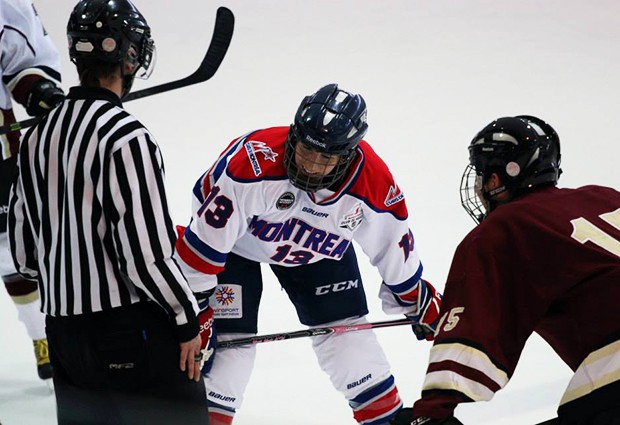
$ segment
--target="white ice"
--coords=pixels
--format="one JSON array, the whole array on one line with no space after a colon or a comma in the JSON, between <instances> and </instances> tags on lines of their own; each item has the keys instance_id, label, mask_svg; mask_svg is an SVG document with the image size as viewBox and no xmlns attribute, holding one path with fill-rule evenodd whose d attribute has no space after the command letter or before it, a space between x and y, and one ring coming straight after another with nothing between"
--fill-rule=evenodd
<instances>
[{"instance_id":1,"label":"white ice","mask_svg":"<svg viewBox=\"0 0 620 425\"><path fill-rule=\"evenodd\" d=\"M442 289L456 245L474 224L461 208L458 191L461 174L467 162L467 145L476 132L497 116L524 114L538 115L551 123L561 136L564 172L559 185L569 187L593 183L619 187L618 160L620 156L620 25L620 2L573 0L261 0L183 1L135 0L152 27L158 50L158 63L150 81L135 83L138 89L184 77L198 66L210 40L216 8L225 4L236 14L236 29L230 50L217 74L206 83L125 104L154 133L164 154L171 209L176 222L185 223L189 215L191 186L232 138L256 128L289 124L302 97L330 81L366 96L370 129L366 138L388 163L408 199L410 222L425 268L425 277ZM246 394L246 403L237 415L235 425L331 425L354 424L349 407L316 364L308 339L259 345L256 367ZM539 337L530 338L512 381L490 401L458 407L457 416L466 424L528 425L550 418L572 373ZM0 421L4 425L55 425L54 397L36 375L31 344L4 289L0 295ZM407 326L376 331L392 364L400 393L408 404L420 394L430 343L416 341ZM293 309L267 268L259 328L261 333L301 329ZM36 6L62 57L63 84L66 89L77 81L66 51L65 25L74 0L37 0ZM360 260L371 311L370 320L387 320L376 299L380 278L361 253Z\"/></svg>"}]
</instances>

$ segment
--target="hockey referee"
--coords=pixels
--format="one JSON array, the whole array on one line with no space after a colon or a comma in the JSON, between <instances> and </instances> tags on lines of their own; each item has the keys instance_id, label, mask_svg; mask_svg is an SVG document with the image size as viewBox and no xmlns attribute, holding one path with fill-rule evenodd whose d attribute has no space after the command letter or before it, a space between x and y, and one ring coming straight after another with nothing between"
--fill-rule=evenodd
<instances>
[{"instance_id":1,"label":"hockey referee","mask_svg":"<svg viewBox=\"0 0 620 425\"><path fill-rule=\"evenodd\" d=\"M153 64L154 46L146 20L128 0L81 0L70 15L67 31L70 56L77 68L81 85L72 88L65 101L25 134L21 144L18 161L19 175L11 196L9 216L9 237L13 259L20 274L27 279L36 280L40 289L52 364L55 370L54 382L59 424L208 424L205 389L200 376L201 347L196 300L172 256L175 242L175 231L168 211L160 150L150 133L122 107L121 100L130 90L134 77L148 77Z\"/></svg>"}]
</instances>

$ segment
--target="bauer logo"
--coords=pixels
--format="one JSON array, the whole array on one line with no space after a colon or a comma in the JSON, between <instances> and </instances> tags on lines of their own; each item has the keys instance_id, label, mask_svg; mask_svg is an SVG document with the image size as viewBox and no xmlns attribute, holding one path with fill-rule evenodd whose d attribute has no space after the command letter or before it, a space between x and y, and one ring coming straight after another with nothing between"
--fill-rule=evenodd
<instances>
[{"instance_id":1,"label":"bauer logo","mask_svg":"<svg viewBox=\"0 0 620 425\"><path fill-rule=\"evenodd\" d=\"M372 374L369 374L354 382L347 384L347 389L351 389L356 387L362 384L367 382L368 380L372 379Z\"/></svg>"},{"instance_id":2,"label":"bauer logo","mask_svg":"<svg viewBox=\"0 0 620 425\"><path fill-rule=\"evenodd\" d=\"M215 391L210 391L208 394L210 398L212 398L220 400L225 402L232 403L236 401L236 397L227 396L217 393L213 392Z\"/></svg>"},{"instance_id":3,"label":"bauer logo","mask_svg":"<svg viewBox=\"0 0 620 425\"><path fill-rule=\"evenodd\" d=\"M276 203L276 208L279 210L286 210L290 208L291 208L295 201L295 195L290 192L285 192L285 193L281 195L278 199Z\"/></svg>"},{"instance_id":4,"label":"bauer logo","mask_svg":"<svg viewBox=\"0 0 620 425\"><path fill-rule=\"evenodd\" d=\"M308 213L314 216L324 218L328 217L329 215L328 213L320 212L317 211L309 207L303 207L302 210L303 212Z\"/></svg>"},{"instance_id":5,"label":"bauer logo","mask_svg":"<svg viewBox=\"0 0 620 425\"><path fill-rule=\"evenodd\" d=\"M243 317L242 302L242 289L240 285L236 284L220 284L222 285L217 285L214 293L210 300L210 304L214 311L214 318L225 319L235 319Z\"/></svg>"}]
</instances>

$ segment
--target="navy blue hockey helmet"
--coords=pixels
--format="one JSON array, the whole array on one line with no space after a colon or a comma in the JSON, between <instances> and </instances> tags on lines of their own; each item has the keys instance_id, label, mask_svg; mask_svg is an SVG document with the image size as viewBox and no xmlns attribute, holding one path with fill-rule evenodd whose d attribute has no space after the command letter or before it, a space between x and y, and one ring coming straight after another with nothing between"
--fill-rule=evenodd
<instances>
[{"instance_id":1,"label":"navy blue hockey helmet","mask_svg":"<svg viewBox=\"0 0 620 425\"><path fill-rule=\"evenodd\" d=\"M329 187L340 180L345 175L349 165L356 156L356 148L368 130L366 104L362 96L339 89L338 84L330 84L321 88L315 93L304 98L297 111L289 133L285 158L285 165L292 184L308 192L312 192ZM329 156L338 155L340 159L337 166L328 174L319 178L313 178L300 171L295 162L295 150L297 143L302 143L305 148Z\"/></svg>"},{"instance_id":2,"label":"navy blue hockey helmet","mask_svg":"<svg viewBox=\"0 0 620 425\"><path fill-rule=\"evenodd\" d=\"M151 30L144 17L129 0L80 0L74 8L70 16L67 27L67 34L69 46L69 56L73 62L79 59L95 59L99 61L110 63L122 63L126 61L135 66L131 75L141 78L148 78L154 66L155 58L155 46L151 36Z\"/></svg>"},{"instance_id":3,"label":"navy blue hockey helmet","mask_svg":"<svg viewBox=\"0 0 620 425\"><path fill-rule=\"evenodd\" d=\"M503 192L508 192L509 199L541 186L556 185L561 173L560 164L561 157L559 136L549 124L537 117L525 115L499 118L489 124L476 134L469 146L470 163L463 174L461 182L461 200L464 208L477 223L497 205L491 198ZM483 185L494 172L501 177L502 185L491 192L485 192Z\"/></svg>"}]
</instances>

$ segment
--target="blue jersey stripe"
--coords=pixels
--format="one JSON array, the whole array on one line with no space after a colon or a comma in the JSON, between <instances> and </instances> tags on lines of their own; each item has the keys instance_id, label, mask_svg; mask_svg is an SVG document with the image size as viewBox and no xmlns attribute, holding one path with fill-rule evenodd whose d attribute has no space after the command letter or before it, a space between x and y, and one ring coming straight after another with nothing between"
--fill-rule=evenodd
<instances>
[{"instance_id":1,"label":"blue jersey stripe","mask_svg":"<svg viewBox=\"0 0 620 425\"><path fill-rule=\"evenodd\" d=\"M227 254L218 251L203 242L195 233L191 231L191 228L187 228L184 235L187 242L191 247L211 262L217 265L222 265L226 263Z\"/></svg>"}]
</instances>

